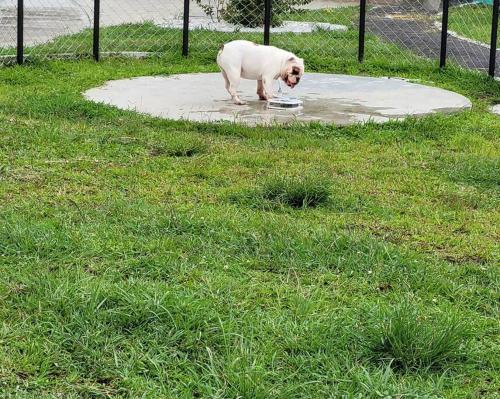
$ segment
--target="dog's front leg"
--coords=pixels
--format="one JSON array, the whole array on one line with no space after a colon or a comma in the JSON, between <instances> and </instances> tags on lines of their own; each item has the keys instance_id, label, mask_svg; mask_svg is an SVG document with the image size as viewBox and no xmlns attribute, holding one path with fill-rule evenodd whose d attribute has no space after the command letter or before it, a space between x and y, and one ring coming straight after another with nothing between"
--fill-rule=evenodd
<instances>
[{"instance_id":1,"label":"dog's front leg","mask_svg":"<svg viewBox=\"0 0 500 399\"><path fill-rule=\"evenodd\" d=\"M267 99L264 86L262 80L258 80L257 83L257 93L259 97L260 100L267 100Z\"/></svg>"},{"instance_id":2,"label":"dog's front leg","mask_svg":"<svg viewBox=\"0 0 500 399\"><path fill-rule=\"evenodd\" d=\"M273 80L275 80L271 77L263 77L262 82L264 87L265 95L266 99L268 100L273 98L274 97L273 90Z\"/></svg>"}]
</instances>

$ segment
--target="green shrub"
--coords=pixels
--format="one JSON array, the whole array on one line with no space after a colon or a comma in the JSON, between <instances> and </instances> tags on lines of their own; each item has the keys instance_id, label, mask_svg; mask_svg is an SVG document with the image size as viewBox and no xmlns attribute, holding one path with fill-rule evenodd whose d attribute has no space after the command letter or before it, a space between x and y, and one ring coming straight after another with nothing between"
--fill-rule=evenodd
<instances>
[{"instance_id":1,"label":"green shrub","mask_svg":"<svg viewBox=\"0 0 500 399\"><path fill-rule=\"evenodd\" d=\"M204 11L210 17L218 20L222 19L230 23L237 25L241 25L245 27L258 27L263 25L264 21L264 8L265 0L196 0L196 2ZM313 0L274 0L272 4L272 26L278 26L282 24L284 15L292 11L294 7L310 3Z\"/></svg>"}]
</instances>

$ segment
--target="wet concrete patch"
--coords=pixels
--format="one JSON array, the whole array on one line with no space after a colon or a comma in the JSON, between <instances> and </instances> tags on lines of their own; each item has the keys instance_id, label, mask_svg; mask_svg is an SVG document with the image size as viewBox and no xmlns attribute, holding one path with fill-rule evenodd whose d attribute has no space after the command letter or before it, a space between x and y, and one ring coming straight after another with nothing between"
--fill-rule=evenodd
<instances>
[{"instance_id":1,"label":"wet concrete patch","mask_svg":"<svg viewBox=\"0 0 500 399\"><path fill-rule=\"evenodd\" d=\"M162 77L142 77L108 82L102 87L89 90L84 93L86 99L163 118L210 122L225 120L253 125L299 121L310 122L327 122L343 125L370 121L383 122L393 119L402 119L410 115L418 116L436 112L447 113L460 111L471 107L470 101L461 95L445 90L413 83L398 79L365 77L314 73L306 74L297 88L287 93L304 101L304 107L299 110L283 110L267 109L265 101L259 101L256 94L256 82L243 80L240 87L241 98L248 102L245 106L234 105L225 89L222 76L218 73L175 75Z\"/></svg>"}]
</instances>

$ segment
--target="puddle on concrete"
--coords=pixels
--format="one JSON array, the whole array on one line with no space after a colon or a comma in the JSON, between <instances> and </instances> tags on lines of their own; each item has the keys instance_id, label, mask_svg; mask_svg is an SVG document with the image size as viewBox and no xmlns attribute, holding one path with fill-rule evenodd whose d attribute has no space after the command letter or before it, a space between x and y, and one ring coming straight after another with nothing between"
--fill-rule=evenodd
<instances>
[{"instance_id":1,"label":"puddle on concrete","mask_svg":"<svg viewBox=\"0 0 500 399\"><path fill-rule=\"evenodd\" d=\"M289 123L294 121L311 122L327 122L343 125L370 121L379 122L403 118L409 115L423 115L435 112L448 113L470 108L471 104L467 98L455 93L398 79L378 78L313 73L305 75L298 87L286 93L304 101L303 109L286 110L266 109L266 101L259 101L256 95L256 82L243 80L240 86L241 98L247 101L247 105L240 106L233 104L224 88L224 83L221 75L217 73L209 74L188 74L159 77L144 77L108 82L102 87L89 90L83 95L90 100L163 118L184 119L195 121L214 122L224 120L252 125L278 123Z\"/></svg>"}]
</instances>

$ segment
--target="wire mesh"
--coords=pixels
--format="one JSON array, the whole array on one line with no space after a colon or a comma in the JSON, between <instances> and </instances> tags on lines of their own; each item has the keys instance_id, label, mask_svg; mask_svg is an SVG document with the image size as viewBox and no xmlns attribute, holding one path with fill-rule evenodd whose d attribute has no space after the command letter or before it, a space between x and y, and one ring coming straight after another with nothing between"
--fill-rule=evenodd
<instances>
[{"instance_id":1,"label":"wire mesh","mask_svg":"<svg viewBox=\"0 0 500 399\"><path fill-rule=\"evenodd\" d=\"M15 0L0 0L0 65L3 59L5 61L9 57L15 55L16 38L17 30L17 9Z\"/></svg>"},{"instance_id":2,"label":"wire mesh","mask_svg":"<svg viewBox=\"0 0 500 399\"><path fill-rule=\"evenodd\" d=\"M180 51L182 43L182 26L172 29L163 27L169 21L182 21L183 11L183 0L143 0L139 2L135 0L107 0L101 2L101 52L106 53L126 52L137 53L164 53L172 50Z\"/></svg>"},{"instance_id":3,"label":"wire mesh","mask_svg":"<svg viewBox=\"0 0 500 399\"><path fill-rule=\"evenodd\" d=\"M492 3L485 1L458 0L451 3L449 14L449 44L450 58L454 60L462 66L482 70L487 70L489 62L489 53L493 12Z\"/></svg>"},{"instance_id":4,"label":"wire mesh","mask_svg":"<svg viewBox=\"0 0 500 399\"><path fill-rule=\"evenodd\" d=\"M291 7L286 1L276 2L273 6L273 13L276 18L273 22L277 25L281 23L283 28L275 27L271 28L271 44L287 49L306 59L307 64L323 67L348 60L357 60L358 38L359 1L342 0L341 2L330 0L307 0Z\"/></svg>"},{"instance_id":5,"label":"wire mesh","mask_svg":"<svg viewBox=\"0 0 500 399\"><path fill-rule=\"evenodd\" d=\"M190 51L193 55L205 57L208 59L215 59L217 53L221 45L232 40L249 40L259 43L263 43L264 0L191 0L190 27Z\"/></svg>"},{"instance_id":6,"label":"wire mesh","mask_svg":"<svg viewBox=\"0 0 500 399\"><path fill-rule=\"evenodd\" d=\"M383 51L389 53L392 59L396 59L400 62L415 62L415 57L424 57L430 59L438 59L440 52L440 45L441 29L440 25L435 23L439 18L439 5L433 6L431 1L399 0L374 0L369 2L369 8L367 14L367 33L372 36L367 42L366 49L367 59L378 57L378 53Z\"/></svg>"},{"instance_id":7,"label":"wire mesh","mask_svg":"<svg viewBox=\"0 0 500 399\"><path fill-rule=\"evenodd\" d=\"M356 22L359 17L359 0L345 0L341 2L334 0L272 0L272 16L270 32L270 44L289 50L307 59L309 64L317 66L325 63L326 55L330 55L330 62L344 57L351 60L356 58L357 50L357 33ZM196 7L190 21L191 36L190 43L191 53L196 54L205 51L208 56L215 57L220 45L230 40L243 39L261 43L264 39L264 0L193 0Z\"/></svg>"},{"instance_id":8,"label":"wire mesh","mask_svg":"<svg viewBox=\"0 0 500 399\"><path fill-rule=\"evenodd\" d=\"M25 0L24 38L25 54L33 58L43 58L57 56L80 56L91 53L92 43L91 33L93 6L93 0Z\"/></svg>"}]
</instances>

